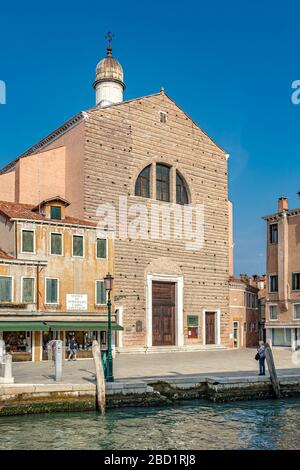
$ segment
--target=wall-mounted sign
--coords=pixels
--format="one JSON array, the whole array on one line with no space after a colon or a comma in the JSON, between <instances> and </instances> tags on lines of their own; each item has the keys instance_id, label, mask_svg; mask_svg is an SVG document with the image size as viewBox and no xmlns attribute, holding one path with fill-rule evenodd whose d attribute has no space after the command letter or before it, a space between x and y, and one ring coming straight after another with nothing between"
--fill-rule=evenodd
<instances>
[{"instance_id":1,"label":"wall-mounted sign","mask_svg":"<svg viewBox=\"0 0 300 470\"><path fill-rule=\"evenodd\" d=\"M187 320L188 326L191 327L198 327L199 323L199 317L195 315L188 315Z\"/></svg>"},{"instance_id":2,"label":"wall-mounted sign","mask_svg":"<svg viewBox=\"0 0 300 470\"><path fill-rule=\"evenodd\" d=\"M199 317L196 315L189 315L187 316L188 334L188 338L191 339L195 339L199 337Z\"/></svg>"},{"instance_id":3,"label":"wall-mounted sign","mask_svg":"<svg viewBox=\"0 0 300 470\"><path fill-rule=\"evenodd\" d=\"M87 310L88 308L88 296L84 294L67 294L67 310L70 311L78 311Z\"/></svg>"}]
</instances>

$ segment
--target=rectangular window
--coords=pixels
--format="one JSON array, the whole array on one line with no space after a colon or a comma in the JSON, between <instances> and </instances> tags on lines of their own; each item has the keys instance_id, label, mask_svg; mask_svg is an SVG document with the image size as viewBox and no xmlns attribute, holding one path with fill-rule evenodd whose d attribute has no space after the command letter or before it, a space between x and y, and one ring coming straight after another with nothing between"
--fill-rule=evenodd
<instances>
[{"instance_id":1,"label":"rectangular window","mask_svg":"<svg viewBox=\"0 0 300 470\"><path fill-rule=\"evenodd\" d=\"M166 113L161 111L160 114L160 122L162 123L166 123L167 121L167 115Z\"/></svg>"},{"instance_id":2,"label":"rectangular window","mask_svg":"<svg viewBox=\"0 0 300 470\"><path fill-rule=\"evenodd\" d=\"M97 238L97 258L102 259L106 259L107 257L107 240L105 239L101 239Z\"/></svg>"},{"instance_id":3,"label":"rectangular window","mask_svg":"<svg viewBox=\"0 0 300 470\"><path fill-rule=\"evenodd\" d=\"M56 233L51 233L51 252L50 250L51 255L62 255L62 234Z\"/></svg>"},{"instance_id":4,"label":"rectangular window","mask_svg":"<svg viewBox=\"0 0 300 470\"><path fill-rule=\"evenodd\" d=\"M34 253L34 231L32 230L22 230L22 252L25 253Z\"/></svg>"},{"instance_id":5,"label":"rectangular window","mask_svg":"<svg viewBox=\"0 0 300 470\"><path fill-rule=\"evenodd\" d=\"M12 283L13 281L11 277L1 277L0 275L0 302L8 302L8 303L12 302Z\"/></svg>"},{"instance_id":6,"label":"rectangular window","mask_svg":"<svg viewBox=\"0 0 300 470\"><path fill-rule=\"evenodd\" d=\"M51 220L61 220L61 207L59 206L51 206L50 211L50 216Z\"/></svg>"},{"instance_id":7,"label":"rectangular window","mask_svg":"<svg viewBox=\"0 0 300 470\"><path fill-rule=\"evenodd\" d=\"M34 303L34 285L35 281L34 278L23 278L22 281L22 302L26 304L30 304Z\"/></svg>"},{"instance_id":8,"label":"rectangular window","mask_svg":"<svg viewBox=\"0 0 300 470\"><path fill-rule=\"evenodd\" d=\"M83 257L83 240L84 240L83 236L79 235L73 235L73 256L78 257Z\"/></svg>"},{"instance_id":9,"label":"rectangular window","mask_svg":"<svg viewBox=\"0 0 300 470\"><path fill-rule=\"evenodd\" d=\"M106 305L106 293L104 281L102 281L98 280L97 282L96 280L96 304L99 305Z\"/></svg>"},{"instance_id":10,"label":"rectangular window","mask_svg":"<svg viewBox=\"0 0 300 470\"><path fill-rule=\"evenodd\" d=\"M300 273L293 273L292 276L292 289L295 290L300 290Z\"/></svg>"},{"instance_id":11,"label":"rectangular window","mask_svg":"<svg viewBox=\"0 0 300 470\"><path fill-rule=\"evenodd\" d=\"M269 285L270 291L271 293L278 292L278 275L270 275L270 280Z\"/></svg>"},{"instance_id":12,"label":"rectangular window","mask_svg":"<svg viewBox=\"0 0 300 470\"><path fill-rule=\"evenodd\" d=\"M47 278L46 281L46 304L58 304L58 300L59 296L58 295L58 279L51 278Z\"/></svg>"},{"instance_id":13,"label":"rectangular window","mask_svg":"<svg viewBox=\"0 0 300 470\"><path fill-rule=\"evenodd\" d=\"M299 320L300 318L300 304L294 304L294 319L295 319Z\"/></svg>"},{"instance_id":14,"label":"rectangular window","mask_svg":"<svg viewBox=\"0 0 300 470\"><path fill-rule=\"evenodd\" d=\"M277 312L277 306L275 305L270 305L269 308L270 320L277 320L278 317Z\"/></svg>"},{"instance_id":15,"label":"rectangular window","mask_svg":"<svg viewBox=\"0 0 300 470\"><path fill-rule=\"evenodd\" d=\"M273 244L278 244L278 225L277 223L275 224L271 224L270 227L270 243Z\"/></svg>"}]
</instances>

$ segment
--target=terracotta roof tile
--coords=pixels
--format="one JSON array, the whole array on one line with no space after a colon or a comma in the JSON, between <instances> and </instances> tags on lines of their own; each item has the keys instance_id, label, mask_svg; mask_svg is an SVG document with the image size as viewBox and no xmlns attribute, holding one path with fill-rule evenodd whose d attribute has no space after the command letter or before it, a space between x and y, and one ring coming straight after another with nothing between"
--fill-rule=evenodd
<instances>
[{"instance_id":1,"label":"terracotta roof tile","mask_svg":"<svg viewBox=\"0 0 300 470\"><path fill-rule=\"evenodd\" d=\"M47 218L42 214L34 211L36 205L16 203L10 202L0 201L0 212L9 219L21 219L41 221L50 222L56 222L65 224L80 225L95 227L98 225L94 222L66 216L64 220L52 220Z\"/></svg>"}]
</instances>

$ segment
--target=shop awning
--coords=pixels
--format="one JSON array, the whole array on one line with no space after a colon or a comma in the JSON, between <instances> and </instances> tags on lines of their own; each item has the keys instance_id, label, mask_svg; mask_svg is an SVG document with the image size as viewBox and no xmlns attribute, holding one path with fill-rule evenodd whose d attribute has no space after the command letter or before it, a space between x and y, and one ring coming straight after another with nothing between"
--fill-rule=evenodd
<instances>
[{"instance_id":1,"label":"shop awning","mask_svg":"<svg viewBox=\"0 0 300 470\"><path fill-rule=\"evenodd\" d=\"M72 321L68 322L51 322L46 322L48 328L46 329L50 329L53 331L103 331L108 330L108 322L79 322L81 321L76 322ZM119 331L123 330L123 327L112 321L112 331Z\"/></svg>"},{"instance_id":2,"label":"shop awning","mask_svg":"<svg viewBox=\"0 0 300 470\"><path fill-rule=\"evenodd\" d=\"M45 323L41 322L35 322L31 321L23 322L18 321L10 322L0 321L0 331L47 331L50 329L49 328Z\"/></svg>"}]
</instances>

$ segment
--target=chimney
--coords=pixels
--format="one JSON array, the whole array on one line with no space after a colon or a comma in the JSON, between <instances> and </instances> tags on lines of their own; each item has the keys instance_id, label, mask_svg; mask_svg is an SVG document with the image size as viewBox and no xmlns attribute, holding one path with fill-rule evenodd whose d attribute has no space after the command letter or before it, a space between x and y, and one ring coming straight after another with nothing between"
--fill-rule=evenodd
<instances>
[{"instance_id":1,"label":"chimney","mask_svg":"<svg viewBox=\"0 0 300 470\"><path fill-rule=\"evenodd\" d=\"M284 197L280 197L278 200L278 212L282 212L288 210L288 198Z\"/></svg>"}]
</instances>

